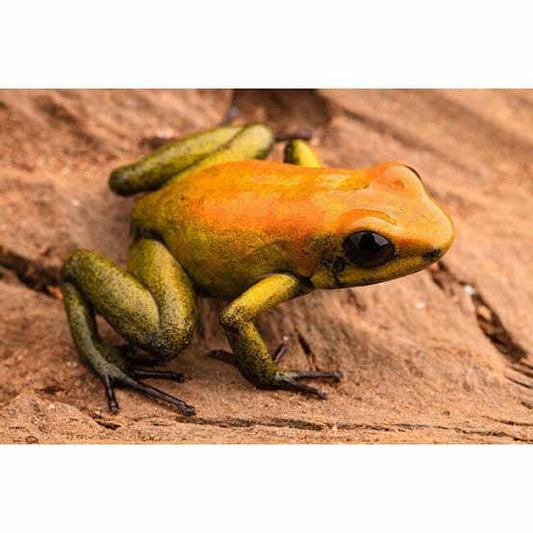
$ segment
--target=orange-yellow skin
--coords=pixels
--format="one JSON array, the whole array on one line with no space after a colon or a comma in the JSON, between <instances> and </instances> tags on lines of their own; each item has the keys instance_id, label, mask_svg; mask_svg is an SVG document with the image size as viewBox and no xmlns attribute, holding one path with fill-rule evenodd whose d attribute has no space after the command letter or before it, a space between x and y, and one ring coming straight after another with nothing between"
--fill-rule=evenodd
<instances>
[{"instance_id":1,"label":"orange-yellow skin","mask_svg":"<svg viewBox=\"0 0 533 533\"><path fill-rule=\"evenodd\" d=\"M399 277L424 268L436 260L424 258L424 254L436 249L443 255L452 243L454 232L451 220L427 194L419 177L405 165L393 162L362 170L326 168L310 168L270 161L250 160L217 164L183 177L140 199L135 206L132 219L135 232L158 235L189 275L200 294L235 298L264 277L277 272L289 272L308 282L309 288L334 288L375 283ZM331 262L342 254L341 244L346 235L361 229L368 229L382 234L393 242L398 252L398 256L382 267L365 269L349 265L336 277L332 273Z\"/></svg>"}]
</instances>

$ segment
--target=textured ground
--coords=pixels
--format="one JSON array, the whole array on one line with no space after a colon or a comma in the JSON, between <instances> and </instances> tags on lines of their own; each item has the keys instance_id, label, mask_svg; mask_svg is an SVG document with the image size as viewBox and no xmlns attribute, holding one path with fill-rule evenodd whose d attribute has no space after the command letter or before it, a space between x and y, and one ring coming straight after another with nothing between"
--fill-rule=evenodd
<instances>
[{"instance_id":1,"label":"textured ground","mask_svg":"<svg viewBox=\"0 0 533 533\"><path fill-rule=\"evenodd\" d=\"M533 235L533 91L78 91L0 91L0 442L295 442L533 442ZM331 397L325 402L282 391L257 391L231 367L206 357L208 350L227 346L215 318L222 303L208 300L201 302L202 325L190 347L168 367L184 372L188 378L185 384L162 383L162 387L197 407L198 417L184 419L171 410L125 390L117 392L122 409L115 417L107 412L101 383L79 362L70 340L57 284L58 268L68 252L79 247L91 247L124 264L131 202L114 196L107 188L107 176L114 167L135 160L163 141L216 124L232 101L241 109L245 120L268 120L279 132L307 126L315 132L314 144L328 166L365 167L390 159L403 159L420 171L428 188L452 215L458 229L455 245L438 268L378 286L314 294L288 303L260 317L258 324L270 346L276 346L282 334L289 337L292 349L286 360L291 367L342 370L347 378L338 386L325 386Z\"/></svg>"}]
</instances>

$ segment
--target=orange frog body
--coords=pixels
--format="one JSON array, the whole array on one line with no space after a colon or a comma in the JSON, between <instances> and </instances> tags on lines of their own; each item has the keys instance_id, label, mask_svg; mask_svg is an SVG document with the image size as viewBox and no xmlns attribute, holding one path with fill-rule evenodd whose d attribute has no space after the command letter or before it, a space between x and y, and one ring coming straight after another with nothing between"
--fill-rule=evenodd
<instances>
[{"instance_id":1,"label":"orange frog body","mask_svg":"<svg viewBox=\"0 0 533 533\"><path fill-rule=\"evenodd\" d=\"M306 168L284 163L255 160L223 163L201 170L141 199L135 206L132 219L134 227L160 236L174 256L189 274L200 293L233 299L261 279L274 273L287 272L308 281L313 288L332 288L376 283L405 275L426 267L445 253L453 239L453 229L451 221L426 193L419 177L413 170L398 163L388 163L365 170L322 168ZM372 268L359 267L346 260L341 241L350 234L364 230L372 231L384 236L395 245L395 257L384 266Z\"/></svg>"},{"instance_id":2,"label":"orange frog body","mask_svg":"<svg viewBox=\"0 0 533 533\"><path fill-rule=\"evenodd\" d=\"M109 410L118 411L114 389L117 384L171 404L186 416L196 411L183 401L143 382L141 378L182 379L182 375L172 371L139 369L137 349L147 352L155 361L164 362L179 354L189 342L197 322L196 295L222 297L229 301L219 317L232 351L213 354L234 364L249 382L262 389L283 389L326 398L322 391L301 382L310 379L340 380L341 372L285 369L279 365L284 346L271 355L253 322L260 312L316 289L336 289L378 283L416 272L438 260L449 248L455 236L451 220L427 194L417 171L396 161L361 170L324 168L308 143L293 137L285 147L284 163L264 161L276 138L264 123L245 126L226 125L172 142L136 163L113 170L109 180L112 191L124 196L146 192L135 204L132 215L132 233L127 270L120 267L92 250L79 250L69 256L62 269L62 288L68 319L77 350L104 382ZM128 349L120 349L101 340L94 316L97 311L127 341Z\"/></svg>"}]
</instances>

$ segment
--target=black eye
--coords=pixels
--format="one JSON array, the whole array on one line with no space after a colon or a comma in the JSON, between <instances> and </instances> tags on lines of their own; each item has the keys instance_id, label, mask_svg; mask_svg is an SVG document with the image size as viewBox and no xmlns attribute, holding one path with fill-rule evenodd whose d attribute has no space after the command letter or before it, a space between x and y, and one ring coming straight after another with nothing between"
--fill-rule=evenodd
<instances>
[{"instance_id":1,"label":"black eye","mask_svg":"<svg viewBox=\"0 0 533 533\"><path fill-rule=\"evenodd\" d=\"M357 266L367 268L371 268L383 265L389 261L395 256L396 252L394 245L386 238L379 234L371 231L359 231L347 236L343 242L343 248L346 255L350 262Z\"/></svg>"}]
</instances>

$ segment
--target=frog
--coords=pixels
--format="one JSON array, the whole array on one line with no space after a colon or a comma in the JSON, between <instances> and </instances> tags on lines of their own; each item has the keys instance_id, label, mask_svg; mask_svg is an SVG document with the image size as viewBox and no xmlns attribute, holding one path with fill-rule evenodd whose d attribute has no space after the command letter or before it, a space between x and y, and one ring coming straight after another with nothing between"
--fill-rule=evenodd
<instances>
[{"instance_id":1,"label":"frog","mask_svg":"<svg viewBox=\"0 0 533 533\"><path fill-rule=\"evenodd\" d=\"M429 267L445 254L454 240L454 226L450 217L427 192L419 172L401 161L390 161L359 170L324 166L308 139L302 135L278 135L265 123L236 124L228 121L210 129L174 140L138 161L113 170L108 181L112 192L125 197L138 195L132 209L127 268L123 268L90 248L76 250L67 257L61 269L61 289L71 334L77 352L103 382L109 411L117 414L119 407L115 392L117 387L128 388L152 399L165 402L184 416L196 415L194 406L144 381L148 379L183 381L182 373L157 368L182 352L189 344L198 321L198 299L204 297L221 298L225 303L218 319L232 351L216 350L209 355L234 365L251 384L260 389L285 390L325 399L325 392L306 383L310 380L340 381L344 376L337 370L296 370L280 365L288 344L284 342L271 353L254 323L259 314L282 303L317 290L346 290L396 279ZM98 313L127 343L119 346L101 340L95 317ZM282 161L267 160L276 142L285 142Z\"/></svg>"}]
</instances>

